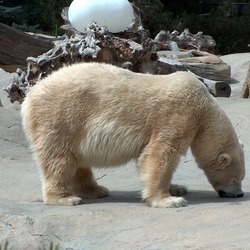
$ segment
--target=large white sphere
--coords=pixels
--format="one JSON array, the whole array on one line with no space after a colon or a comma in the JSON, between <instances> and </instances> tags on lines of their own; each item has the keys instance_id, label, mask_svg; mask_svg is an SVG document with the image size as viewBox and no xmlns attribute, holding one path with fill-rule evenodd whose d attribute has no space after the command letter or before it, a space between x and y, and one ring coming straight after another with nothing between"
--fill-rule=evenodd
<instances>
[{"instance_id":1,"label":"large white sphere","mask_svg":"<svg viewBox=\"0 0 250 250\"><path fill-rule=\"evenodd\" d=\"M106 26L108 27L109 31L115 33L123 31L131 24L134 18L134 14L132 6L127 0L74 0L71 4L69 8L68 14L69 20L74 28L81 32L86 32L86 29L91 22L95 21L99 27Z\"/></svg>"}]
</instances>

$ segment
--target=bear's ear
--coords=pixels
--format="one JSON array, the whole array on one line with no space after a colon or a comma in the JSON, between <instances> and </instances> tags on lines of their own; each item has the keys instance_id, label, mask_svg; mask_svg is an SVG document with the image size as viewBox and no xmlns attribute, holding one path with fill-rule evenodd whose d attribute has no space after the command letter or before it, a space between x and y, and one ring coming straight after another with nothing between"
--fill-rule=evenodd
<instances>
[{"instance_id":1,"label":"bear's ear","mask_svg":"<svg viewBox=\"0 0 250 250\"><path fill-rule=\"evenodd\" d=\"M222 153L218 156L218 160L217 169L223 169L228 166L231 162L232 160L230 156L231 155L229 155L226 153Z\"/></svg>"}]
</instances>

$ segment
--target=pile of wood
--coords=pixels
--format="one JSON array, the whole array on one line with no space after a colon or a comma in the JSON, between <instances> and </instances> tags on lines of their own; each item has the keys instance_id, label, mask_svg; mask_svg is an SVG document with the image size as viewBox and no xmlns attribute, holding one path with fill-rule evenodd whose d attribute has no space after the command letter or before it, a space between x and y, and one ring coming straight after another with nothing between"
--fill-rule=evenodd
<instances>
[{"instance_id":1,"label":"pile of wood","mask_svg":"<svg viewBox=\"0 0 250 250\"><path fill-rule=\"evenodd\" d=\"M211 36L207 36L200 32L192 35L188 29L180 33L176 31L171 32L162 31L153 39L149 38L148 33L143 27L139 15L126 31L117 34L113 34L108 31L106 27L99 27L94 21L85 32L87 33L78 33L69 23L67 17L67 11L63 11L63 16L66 23L64 27L66 34L59 39L53 41L53 48L46 52L36 57L26 57L27 65L26 69L17 69L17 76L11 84L5 88L8 93L11 102L17 101L21 103L26 94L34 84L54 71L65 65L81 62L91 62L91 61L108 63L137 72L156 74L168 74L179 70L184 71L190 70L196 74L206 85L214 96L230 96L231 90L228 82L230 75L230 67L220 61L216 61L213 52L216 44ZM218 65L224 65L227 77L213 79ZM223 76L221 68L216 75ZM210 72L211 77L207 77L206 72ZM202 62L202 57L207 59ZM188 63L188 58L193 58ZM209 63L209 56L211 59Z\"/></svg>"}]
</instances>

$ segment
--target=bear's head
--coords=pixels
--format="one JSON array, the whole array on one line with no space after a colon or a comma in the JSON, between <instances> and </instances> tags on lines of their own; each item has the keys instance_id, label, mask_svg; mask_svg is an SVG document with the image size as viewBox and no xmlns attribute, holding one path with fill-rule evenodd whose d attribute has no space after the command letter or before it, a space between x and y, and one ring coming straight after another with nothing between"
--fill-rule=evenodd
<instances>
[{"instance_id":1,"label":"bear's head","mask_svg":"<svg viewBox=\"0 0 250 250\"><path fill-rule=\"evenodd\" d=\"M213 187L218 193L220 197L243 197L244 194L241 188L241 183L245 176L245 169L244 156L243 149L241 145L237 146L233 146L235 147L230 150L228 149L224 152L218 154L217 159L210 163L210 166L203 168L209 181Z\"/></svg>"},{"instance_id":2,"label":"bear's head","mask_svg":"<svg viewBox=\"0 0 250 250\"><path fill-rule=\"evenodd\" d=\"M192 152L199 167L203 170L212 186L218 193L220 197L243 197L244 194L241 188L241 183L245 176L245 165L243 148L243 144L239 142L236 134L229 120L224 116L223 122L217 122L215 119L216 127L209 123L198 132L191 146Z\"/></svg>"}]
</instances>

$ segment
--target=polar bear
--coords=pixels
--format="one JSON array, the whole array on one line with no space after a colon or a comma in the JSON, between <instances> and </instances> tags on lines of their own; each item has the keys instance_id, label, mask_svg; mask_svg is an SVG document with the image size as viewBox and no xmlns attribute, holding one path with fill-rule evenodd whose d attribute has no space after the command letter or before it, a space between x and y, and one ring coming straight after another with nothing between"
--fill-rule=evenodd
<instances>
[{"instance_id":1,"label":"polar bear","mask_svg":"<svg viewBox=\"0 0 250 250\"><path fill-rule=\"evenodd\" d=\"M81 204L84 198L93 198L104 197L108 195L108 189L98 185L93 175L92 168L108 167L122 165L133 159L137 159L144 187L141 198L153 207L178 207L187 205L186 200L182 197L187 191L185 187L171 184L172 177L181 156L185 154L190 146L198 165L204 172L214 189L223 197L243 197L241 183L245 175L244 154L233 127L230 121L217 102L209 93L205 86L193 74L186 72L179 72L168 75L153 75L136 73L107 64L89 63L83 63L65 67L53 73L35 85L27 95L22 105L23 126L41 170L43 182L43 199L46 204L57 205L74 205Z\"/></svg>"}]
</instances>

